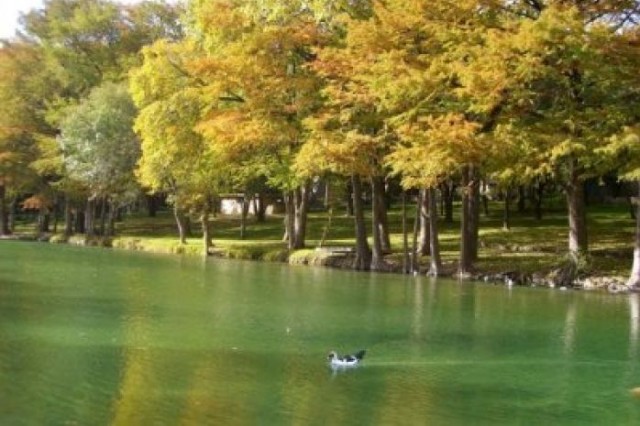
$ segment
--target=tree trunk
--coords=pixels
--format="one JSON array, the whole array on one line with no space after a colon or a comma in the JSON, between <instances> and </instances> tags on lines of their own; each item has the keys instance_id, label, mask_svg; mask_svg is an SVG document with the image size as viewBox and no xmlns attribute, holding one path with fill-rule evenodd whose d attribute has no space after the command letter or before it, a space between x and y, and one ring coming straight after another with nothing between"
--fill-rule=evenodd
<instances>
[{"instance_id":1,"label":"tree trunk","mask_svg":"<svg viewBox=\"0 0 640 426\"><path fill-rule=\"evenodd\" d=\"M84 212L79 210L80 209L76 209L75 218L75 232L80 234L84 234L85 232L85 214Z\"/></svg>"},{"instance_id":2,"label":"tree trunk","mask_svg":"<svg viewBox=\"0 0 640 426\"><path fill-rule=\"evenodd\" d=\"M637 182L638 188L638 197L635 201L636 214L635 215L636 224L635 237L635 242L633 256L633 261L631 273L629 278L626 284L631 287L636 288L640 287L640 181Z\"/></svg>"},{"instance_id":3,"label":"tree trunk","mask_svg":"<svg viewBox=\"0 0 640 426\"><path fill-rule=\"evenodd\" d=\"M108 197L104 196L101 198L100 213L100 235L105 236L106 232L107 212L107 198Z\"/></svg>"},{"instance_id":4,"label":"tree trunk","mask_svg":"<svg viewBox=\"0 0 640 426\"><path fill-rule=\"evenodd\" d=\"M458 272L460 276L468 276L472 271L473 265L472 242L471 244L472 233L471 229L472 221L471 217L472 213L471 208L471 203L470 199L472 195L470 185L469 167L465 166L462 171L462 195L461 218L461 241L459 267Z\"/></svg>"},{"instance_id":5,"label":"tree trunk","mask_svg":"<svg viewBox=\"0 0 640 426\"><path fill-rule=\"evenodd\" d=\"M430 268L428 274L431 276L438 276L442 269L439 240L437 204L437 193L435 188L429 188L426 193L428 200L428 218L430 230L429 234L430 242Z\"/></svg>"},{"instance_id":6,"label":"tree trunk","mask_svg":"<svg viewBox=\"0 0 640 426\"><path fill-rule=\"evenodd\" d=\"M292 191L286 191L283 196L285 207L284 228L285 228L284 232L283 241L287 242L287 246L289 250L294 249L294 214L295 216L294 207L294 199Z\"/></svg>"},{"instance_id":7,"label":"tree trunk","mask_svg":"<svg viewBox=\"0 0 640 426\"><path fill-rule=\"evenodd\" d=\"M254 198L254 212L256 219L257 223L264 223L266 219L266 204L264 194L260 193Z\"/></svg>"},{"instance_id":8,"label":"tree trunk","mask_svg":"<svg viewBox=\"0 0 640 426\"><path fill-rule=\"evenodd\" d=\"M479 228L480 206L479 180L475 166L471 166L469 169L469 184L470 188L469 211L470 227L469 225L470 238L469 242L471 255L474 261L478 259L478 250Z\"/></svg>"},{"instance_id":9,"label":"tree trunk","mask_svg":"<svg viewBox=\"0 0 640 426\"><path fill-rule=\"evenodd\" d=\"M423 194L420 191L417 196L413 228L412 239L411 262L411 272L415 274L419 272L419 265L420 255L418 251L418 237L420 222L420 207L422 203L421 199Z\"/></svg>"},{"instance_id":10,"label":"tree trunk","mask_svg":"<svg viewBox=\"0 0 640 426\"><path fill-rule=\"evenodd\" d=\"M331 207L331 196L330 185L328 179L324 179L324 192L323 203L325 210L329 210Z\"/></svg>"},{"instance_id":11,"label":"tree trunk","mask_svg":"<svg viewBox=\"0 0 640 426\"><path fill-rule=\"evenodd\" d=\"M180 244L187 244L188 226L187 221L183 211L179 207L175 201L173 210L174 216L178 230Z\"/></svg>"},{"instance_id":12,"label":"tree trunk","mask_svg":"<svg viewBox=\"0 0 640 426\"><path fill-rule=\"evenodd\" d=\"M444 219L446 223L453 223L453 203L455 192L455 185L451 182L446 182L441 185L442 191L442 200L444 207Z\"/></svg>"},{"instance_id":13,"label":"tree trunk","mask_svg":"<svg viewBox=\"0 0 640 426\"><path fill-rule=\"evenodd\" d=\"M420 220L420 225L418 249L419 255L430 255L430 231L429 216L430 218L428 189L420 189L420 197L421 203L419 204Z\"/></svg>"},{"instance_id":14,"label":"tree trunk","mask_svg":"<svg viewBox=\"0 0 640 426\"><path fill-rule=\"evenodd\" d=\"M372 235L373 239L372 246L372 253L370 270L377 271L384 269L382 241L382 233L381 218L378 216L381 214L381 210L384 210L384 206L380 206L379 204L384 204L384 197L379 196L378 192L379 181L375 182L379 179L374 177L371 184L372 186Z\"/></svg>"},{"instance_id":15,"label":"tree trunk","mask_svg":"<svg viewBox=\"0 0 640 426\"><path fill-rule=\"evenodd\" d=\"M244 240L246 236L247 218L251 201L246 191L245 190L241 203L241 214L240 235L240 239Z\"/></svg>"},{"instance_id":16,"label":"tree trunk","mask_svg":"<svg viewBox=\"0 0 640 426\"><path fill-rule=\"evenodd\" d=\"M13 233L15 230L16 207L17 205L17 197L12 197L11 201L9 202L8 213L8 228L10 233Z\"/></svg>"},{"instance_id":17,"label":"tree trunk","mask_svg":"<svg viewBox=\"0 0 640 426\"><path fill-rule=\"evenodd\" d=\"M211 247L213 246L212 241L210 226L210 217L212 210L211 202L208 194L203 207L201 218L202 232L203 244L204 256L209 256Z\"/></svg>"},{"instance_id":18,"label":"tree trunk","mask_svg":"<svg viewBox=\"0 0 640 426\"><path fill-rule=\"evenodd\" d=\"M353 195L354 190L353 188L352 181L348 181L346 187L346 215L350 217L354 216L354 203L353 205L354 197L354 193Z\"/></svg>"},{"instance_id":19,"label":"tree trunk","mask_svg":"<svg viewBox=\"0 0 640 426\"><path fill-rule=\"evenodd\" d=\"M251 201L250 201L253 205L253 212L255 218L256 216L256 221L258 221L257 218L258 217L259 205L258 195L254 195L251 199Z\"/></svg>"},{"instance_id":20,"label":"tree trunk","mask_svg":"<svg viewBox=\"0 0 640 426\"><path fill-rule=\"evenodd\" d=\"M154 194L149 195L149 194L145 196L147 207L148 218L149 217L156 217L159 203L158 195Z\"/></svg>"},{"instance_id":21,"label":"tree trunk","mask_svg":"<svg viewBox=\"0 0 640 426\"><path fill-rule=\"evenodd\" d=\"M524 213L526 206L526 193L525 188L523 185L519 185L521 186L518 186L518 192L517 209L519 213Z\"/></svg>"},{"instance_id":22,"label":"tree trunk","mask_svg":"<svg viewBox=\"0 0 640 426\"><path fill-rule=\"evenodd\" d=\"M51 214L48 208L46 208L46 207L42 209L42 222L41 233L49 233L50 231Z\"/></svg>"},{"instance_id":23,"label":"tree trunk","mask_svg":"<svg viewBox=\"0 0 640 426\"><path fill-rule=\"evenodd\" d=\"M68 195L65 194L64 207L64 236L67 237L71 236L73 233L73 221L71 205Z\"/></svg>"},{"instance_id":24,"label":"tree trunk","mask_svg":"<svg viewBox=\"0 0 640 426\"><path fill-rule=\"evenodd\" d=\"M53 210L51 213L53 221L53 227L52 232L53 234L57 234L58 225L59 211L59 198L57 194L56 195L54 199Z\"/></svg>"},{"instance_id":25,"label":"tree trunk","mask_svg":"<svg viewBox=\"0 0 640 426\"><path fill-rule=\"evenodd\" d=\"M537 220L542 220L542 207L544 192L544 183L538 182L534 189L535 193L534 212L534 218Z\"/></svg>"},{"instance_id":26,"label":"tree trunk","mask_svg":"<svg viewBox=\"0 0 640 426\"><path fill-rule=\"evenodd\" d=\"M581 254L586 254L588 250L588 244L586 218L586 211L584 201L584 183L580 180L578 172L576 169L575 159L570 166L570 171L569 180L566 187L566 193L568 209L569 229L569 252L573 261L576 262Z\"/></svg>"},{"instance_id":27,"label":"tree trunk","mask_svg":"<svg viewBox=\"0 0 640 426\"><path fill-rule=\"evenodd\" d=\"M391 253L391 248L387 210L387 204L384 177L375 176L372 180L372 192L373 206L376 210L374 226L378 229L382 253Z\"/></svg>"},{"instance_id":28,"label":"tree trunk","mask_svg":"<svg viewBox=\"0 0 640 426\"><path fill-rule=\"evenodd\" d=\"M364 216L364 211L361 182L359 176L352 176L353 202L353 210L355 223L356 237L356 256L353 267L357 270L368 270L371 262L371 254L367 239L367 234Z\"/></svg>"},{"instance_id":29,"label":"tree trunk","mask_svg":"<svg viewBox=\"0 0 640 426\"><path fill-rule=\"evenodd\" d=\"M39 208L38 215L38 231L39 235L49 232L50 214L49 209L44 206Z\"/></svg>"},{"instance_id":30,"label":"tree trunk","mask_svg":"<svg viewBox=\"0 0 640 426\"><path fill-rule=\"evenodd\" d=\"M95 197L89 197L86 204L84 225L85 233L87 237L93 237L95 234Z\"/></svg>"},{"instance_id":31,"label":"tree trunk","mask_svg":"<svg viewBox=\"0 0 640 426\"><path fill-rule=\"evenodd\" d=\"M503 209L503 230L508 231L510 231L510 189L508 186L505 191Z\"/></svg>"},{"instance_id":32,"label":"tree trunk","mask_svg":"<svg viewBox=\"0 0 640 426\"><path fill-rule=\"evenodd\" d=\"M109 237L113 237L115 234L115 219L117 215L118 208L115 202L111 201L108 205L107 227L106 236Z\"/></svg>"},{"instance_id":33,"label":"tree trunk","mask_svg":"<svg viewBox=\"0 0 640 426\"><path fill-rule=\"evenodd\" d=\"M324 228L323 227L323 232L319 243L319 247L323 247L325 243L327 237L331 228L333 213L333 208L329 206L329 209L327 213L327 222Z\"/></svg>"},{"instance_id":34,"label":"tree trunk","mask_svg":"<svg viewBox=\"0 0 640 426\"><path fill-rule=\"evenodd\" d=\"M0 185L0 235L4 236L6 235L10 235L11 233L9 225L9 217L7 209L6 200L6 188L4 185Z\"/></svg>"},{"instance_id":35,"label":"tree trunk","mask_svg":"<svg viewBox=\"0 0 640 426\"><path fill-rule=\"evenodd\" d=\"M484 182L483 180L482 185L481 197L482 203L484 216L487 217L489 216L489 210L488 203L489 201L487 193L488 191L488 186L485 180Z\"/></svg>"},{"instance_id":36,"label":"tree trunk","mask_svg":"<svg viewBox=\"0 0 640 426\"><path fill-rule=\"evenodd\" d=\"M408 237L406 204L406 191L402 190L402 225L403 247L403 272L407 275L409 272L409 262L408 241Z\"/></svg>"},{"instance_id":37,"label":"tree trunk","mask_svg":"<svg viewBox=\"0 0 640 426\"><path fill-rule=\"evenodd\" d=\"M293 246L294 249L301 249L305 247L306 243L306 231L311 187L309 181L294 191L294 201Z\"/></svg>"}]
</instances>

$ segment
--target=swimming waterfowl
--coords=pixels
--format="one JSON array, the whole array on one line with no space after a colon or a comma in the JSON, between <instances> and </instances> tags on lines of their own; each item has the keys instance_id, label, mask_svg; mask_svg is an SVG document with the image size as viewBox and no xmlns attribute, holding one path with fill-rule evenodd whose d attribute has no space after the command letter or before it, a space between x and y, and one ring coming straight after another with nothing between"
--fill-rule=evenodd
<instances>
[{"instance_id":1,"label":"swimming waterfowl","mask_svg":"<svg viewBox=\"0 0 640 426\"><path fill-rule=\"evenodd\" d=\"M350 367L358 365L364 357L366 350L361 350L356 353L352 355L339 356L335 351L331 351L327 357L332 367Z\"/></svg>"}]
</instances>

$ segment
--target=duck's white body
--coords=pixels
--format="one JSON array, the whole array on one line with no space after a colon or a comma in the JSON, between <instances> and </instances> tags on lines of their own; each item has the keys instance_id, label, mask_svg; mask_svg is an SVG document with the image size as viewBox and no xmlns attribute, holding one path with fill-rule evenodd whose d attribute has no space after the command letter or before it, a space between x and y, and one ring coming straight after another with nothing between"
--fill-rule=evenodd
<instances>
[{"instance_id":1,"label":"duck's white body","mask_svg":"<svg viewBox=\"0 0 640 426\"><path fill-rule=\"evenodd\" d=\"M351 367L356 366L360 363L364 356L366 352L365 350L362 350L352 355L339 356L335 351L331 351L328 356L329 363L333 367Z\"/></svg>"}]
</instances>

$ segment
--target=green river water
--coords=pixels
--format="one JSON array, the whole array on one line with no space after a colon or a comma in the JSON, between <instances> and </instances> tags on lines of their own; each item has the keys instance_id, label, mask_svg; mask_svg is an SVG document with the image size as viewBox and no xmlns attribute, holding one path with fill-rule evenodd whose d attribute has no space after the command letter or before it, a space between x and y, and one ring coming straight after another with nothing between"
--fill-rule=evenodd
<instances>
[{"instance_id":1,"label":"green river water","mask_svg":"<svg viewBox=\"0 0 640 426\"><path fill-rule=\"evenodd\" d=\"M1 242L0 247L0 425L343 425L485 425L504 424L537 425L640 425L640 399L633 398L629 390L640 385L640 303L637 297L542 289L514 288L394 275L375 275L317 268L156 255L29 243ZM368 354L359 368L334 373L326 364L327 351L350 352L366 347Z\"/></svg>"}]
</instances>

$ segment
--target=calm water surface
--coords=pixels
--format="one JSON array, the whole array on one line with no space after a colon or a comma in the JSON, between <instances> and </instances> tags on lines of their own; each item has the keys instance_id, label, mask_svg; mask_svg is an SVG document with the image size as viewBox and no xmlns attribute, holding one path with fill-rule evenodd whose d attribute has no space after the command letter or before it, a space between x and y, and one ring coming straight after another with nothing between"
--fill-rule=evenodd
<instances>
[{"instance_id":1,"label":"calm water surface","mask_svg":"<svg viewBox=\"0 0 640 426\"><path fill-rule=\"evenodd\" d=\"M640 401L631 397L629 390L640 385L639 306L637 296L617 296L536 289L513 289L389 275L377 275L281 265L198 259L38 244L0 242L0 425L76 425L339 424L367 425L568 424L640 424ZM358 369L333 374L324 361L328 350L350 351L367 348L365 363Z\"/></svg>"}]
</instances>

